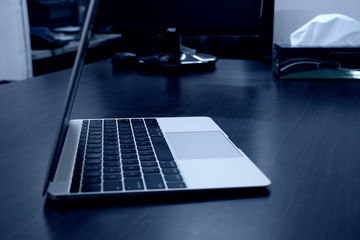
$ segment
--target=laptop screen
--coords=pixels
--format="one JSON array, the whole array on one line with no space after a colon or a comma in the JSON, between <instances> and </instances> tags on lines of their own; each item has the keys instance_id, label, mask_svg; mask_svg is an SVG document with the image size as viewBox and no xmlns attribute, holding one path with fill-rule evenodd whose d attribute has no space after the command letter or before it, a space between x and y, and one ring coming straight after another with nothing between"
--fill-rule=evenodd
<instances>
[{"instance_id":1,"label":"laptop screen","mask_svg":"<svg viewBox=\"0 0 360 240\"><path fill-rule=\"evenodd\" d=\"M56 133L56 137L52 151L50 160L45 181L45 185L43 191L43 195L45 195L50 181L52 181L54 177L56 168L58 163L67 132L67 128L78 85L79 84L83 66L86 54L91 36L94 23L96 17L97 9L99 4L99 0L91 0L89 4L85 20L82 31L77 53L71 75L70 77L67 91L63 110L61 118L60 124Z\"/></svg>"}]
</instances>

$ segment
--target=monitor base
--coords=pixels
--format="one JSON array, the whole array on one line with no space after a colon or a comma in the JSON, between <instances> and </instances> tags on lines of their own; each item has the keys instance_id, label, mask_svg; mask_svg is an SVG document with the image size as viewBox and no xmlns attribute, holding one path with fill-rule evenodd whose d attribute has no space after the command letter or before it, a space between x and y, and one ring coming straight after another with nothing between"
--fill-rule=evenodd
<instances>
[{"instance_id":1,"label":"monitor base","mask_svg":"<svg viewBox=\"0 0 360 240\"><path fill-rule=\"evenodd\" d=\"M215 63L217 58L209 54L196 53L192 54L188 53L182 53L179 55L174 55L163 53L155 55L146 57L139 57L137 62L141 65L145 65L149 67L166 68L180 68L191 65L192 67L201 66L211 66L215 67Z\"/></svg>"},{"instance_id":2,"label":"monitor base","mask_svg":"<svg viewBox=\"0 0 360 240\"><path fill-rule=\"evenodd\" d=\"M194 71L199 70L201 71L214 69L217 58L209 54L197 53L196 50L186 47L182 45L181 35L175 32L167 32L162 35L162 41L163 49L162 53L150 56L144 57L139 57L138 62L141 67L152 68L158 69L181 70L190 70Z\"/></svg>"}]
</instances>

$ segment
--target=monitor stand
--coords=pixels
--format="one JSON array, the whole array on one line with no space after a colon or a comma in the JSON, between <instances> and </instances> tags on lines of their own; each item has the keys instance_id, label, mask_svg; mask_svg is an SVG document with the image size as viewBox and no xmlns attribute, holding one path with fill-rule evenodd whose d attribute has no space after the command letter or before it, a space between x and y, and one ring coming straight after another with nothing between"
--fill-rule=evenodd
<instances>
[{"instance_id":1,"label":"monitor stand","mask_svg":"<svg viewBox=\"0 0 360 240\"><path fill-rule=\"evenodd\" d=\"M144 57L139 57L138 60L141 66L153 68L178 69L190 68L193 69L212 69L215 67L216 57L209 54L197 53L196 54L196 50L181 45L181 35L177 33L167 33L163 35L164 49L164 53L160 53L155 55Z\"/></svg>"}]
</instances>

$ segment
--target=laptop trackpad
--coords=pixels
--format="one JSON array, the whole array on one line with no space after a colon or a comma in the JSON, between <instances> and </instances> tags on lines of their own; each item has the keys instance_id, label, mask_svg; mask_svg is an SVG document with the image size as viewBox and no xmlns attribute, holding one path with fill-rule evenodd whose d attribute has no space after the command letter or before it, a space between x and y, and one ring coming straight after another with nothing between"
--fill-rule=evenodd
<instances>
[{"instance_id":1,"label":"laptop trackpad","mask_svg":"<svg viewBox=\"0 0 360 240\"><path fill-rule=\"evenodd\" d=\"M252 168L247 166L247 162L242 160L246 158L244 157L222 132L218 131L212 132L197 132L175 133L166 133L179 167L187 185L191 189L221 188L228 187L238 187L252 179L250 175L253 174Z\"/></svg>"},{"instance_id":2,"label":"laptop trackpad","mask_svg":"<svg viewBox=\"0 0 360 240\"><path fill-rule=\"evenodd\" d=\"M168 139L173 151L175 155L178 160L195 159L203 159L226 158L234 158L243 156L240 153L220 131L212 131L210 132L194 132L172 133L165 133Z\"/></svg>"}]
</instances>

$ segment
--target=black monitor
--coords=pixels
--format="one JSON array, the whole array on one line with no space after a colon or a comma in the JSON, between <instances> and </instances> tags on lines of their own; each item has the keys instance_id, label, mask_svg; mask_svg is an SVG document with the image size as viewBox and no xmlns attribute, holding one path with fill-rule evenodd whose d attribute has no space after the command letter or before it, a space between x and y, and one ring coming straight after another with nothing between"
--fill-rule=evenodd
<instances>
[{"instance_id":1,"label":"black monitor","mask_svg":"<svg viewBox=\"0 0 360 240\"><path fill-rule=\"evenodd\" d=\"M191 49L182 46L182 36L193 35L221 35L244 36L248 38L260 38L263 30L264 16L264 2L272 2L273 7L273 0L151 0L101 0L98 13L96 28L104 32L119 32L126 35L133 34L137 35L142 34L161 34L164 44L164 52L157 55L140 59L140 63L148 63L163 66L176 66L186 64L201 64L214 63L216 58L210 55L196 53ZM272 27L272 20L270 26Z\"/></svg>"},{"instance_id":2,"label":"black monitor","mask_svg":"<svg viewBox=\"0 0 360 240\"><path fill-rule=\"evenodd\" d=\"M73 26L79 25L78 18L79 20L78 9L78 5L75 1L71 0L27 0L27 3L29 15L29 21L31 26L42 27L47 27L50 29L72 25Z\"/></svg>"}]
</instances>

